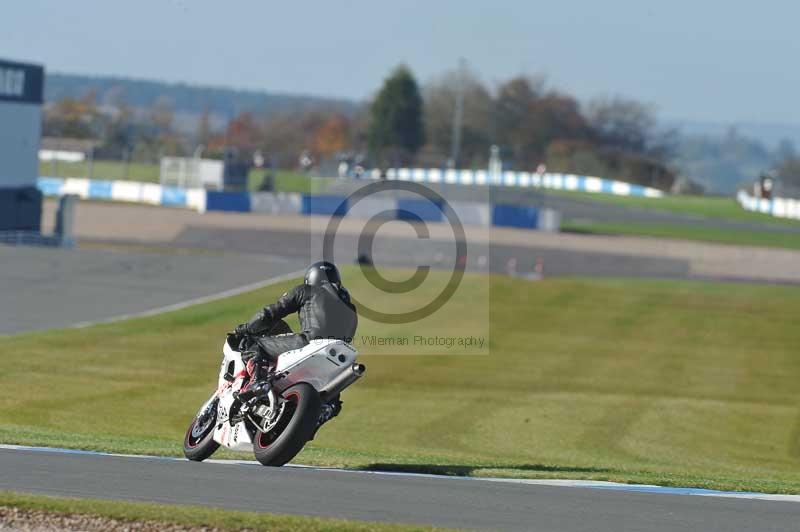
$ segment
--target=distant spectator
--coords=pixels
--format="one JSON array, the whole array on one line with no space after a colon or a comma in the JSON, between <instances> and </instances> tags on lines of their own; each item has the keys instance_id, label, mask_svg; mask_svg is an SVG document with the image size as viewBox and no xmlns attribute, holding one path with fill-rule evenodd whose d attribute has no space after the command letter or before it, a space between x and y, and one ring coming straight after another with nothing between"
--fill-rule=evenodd
<instances>
[{"instance_id":1,"label":"distant spectator","mask_svg":"<svg viewBox=\"0 0 800 532\"><path fill-rule=\"evenodd\" d=\"M341 160L338 166L338 174L339 178L346 178L348 175L349 169L349 165L346 160Z\"/></svg>"}]
</instances>

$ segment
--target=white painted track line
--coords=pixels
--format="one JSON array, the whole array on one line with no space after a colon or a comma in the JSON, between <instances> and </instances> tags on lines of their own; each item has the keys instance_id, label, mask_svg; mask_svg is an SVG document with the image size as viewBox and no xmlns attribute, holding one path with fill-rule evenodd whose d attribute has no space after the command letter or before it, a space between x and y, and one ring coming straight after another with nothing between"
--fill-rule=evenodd
<instances>
[{"instance_id":1,"label":"white painted track line","mask_svg":"<svg viewBox=\"0 0 800 532\"><path fill-rule=\"evenodd\" d=\"M231 297L303 276L306 270L298 270L292 272L253 283L216 293L191 299L141 312L125 314L103 319L82 322L71 325L70 328L83 328L98 324L103 324L110 323L137 318L147 317L183 309L192 306Z\"/></svg>"}]
</instances>

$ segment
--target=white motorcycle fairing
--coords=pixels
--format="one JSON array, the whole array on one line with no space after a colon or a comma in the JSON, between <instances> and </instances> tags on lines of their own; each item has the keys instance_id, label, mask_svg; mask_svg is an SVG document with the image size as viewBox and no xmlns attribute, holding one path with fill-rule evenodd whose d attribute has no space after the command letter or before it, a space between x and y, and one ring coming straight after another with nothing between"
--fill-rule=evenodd
<instances>
[{"instance_id":1,"label":"white motorcycle fairing","mask_svg":"<svg viewBox=\"0 0 800 532\"><path fill-rule=\"evenodd\" d=\"M278 358L273 385L270 395L272 407L276 405L276 394L300 382L308 383L323 395L335 383L351 371L357 357L355 349L344 341L335 340L314 340L302 348L281 354ZM217 393L201 408L202 412L212 400L218 397L216 426L214 432L213 439L220 444L234 451L253 451L253 442L243 420L232 427L229 422L229 412L235 401L235 395L241 388L247 373L240 351L235 351L226 340L223 347L223 359L219 376Z\"/></svg>"}]
</instances>

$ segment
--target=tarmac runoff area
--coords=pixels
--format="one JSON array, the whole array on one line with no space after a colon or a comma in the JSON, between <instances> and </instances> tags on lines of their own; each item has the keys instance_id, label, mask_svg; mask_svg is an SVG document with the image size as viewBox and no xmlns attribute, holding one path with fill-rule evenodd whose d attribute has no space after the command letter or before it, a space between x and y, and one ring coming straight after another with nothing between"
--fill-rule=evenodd
<instances>
[{"instance_id":1,"label":"tarmac runoff area","mask_svg":"<svg viewBox=\"0 0 800 532\"><path fill-rule=\"evenodd\" d=\"M800 251L783 249L740 246L637 237L548 233L517 229L465 226L468 249L467 268L505 273L512 263L519 274L533 271L538 262L546 275L600 275L673 278L689 278L761 282L800 283ZM186 210L135 205L83 202L77 208L76 230L77 238L86 241L119 242L183 249L200 249L316 260L321 254L323 238L331 218L312 216L247 214L216 212L202 214ZM453 252L453 232L447 224L427 224L430 238L419 238L412 226L404 222L391 222L382 226L376 233L373 257L376 263L401 266L444 263ZM364 220L343 218L336 234L335 249L345 262L351 262L359 250L358 241L364 227ZM53 218L55 202L46 203L46 217Z\"/></svg>"},{"instance_id":2,"label":"tarmac runoff area","mask_svg":"<svg viewBox=\"0 0 800 532\"><path fill-rule=\"evenodd\" d=\"M199 464L176 458L112 455L91 452L12 446L0 446L0 489L59 496L198 505L253 511L462 528L510 531L609 532L627 531L668 532L684 531L727 532L742 531L800 532L800 496L731 492L585 481L485 479L412 474L338 470L298 466L266 469L252 461L209 461Z\"/></svg>"},{"instance_id":3,"label":"tarmac runoff area","mask_svg":"<svg viewBox=\"0 0 800 532\"><path fill-rule=\"evenodd\" d=\"M4 298L0 310L0 335L78 324L157 311L261 286L270 280L295 272L322 256L323 236L331 219L323 217L279 216L214 212L201 214L186 210L136 205L84 202L77 207L76 232L80 248L71 250L0 246L0 291ZM474 227L466 227L468 271L554 276L568 275L694 279L800 284L800 251L719 245L659 239L540 233L535 231ZM428 224L429 238L418 238L413 227L403 222L389 222L376 231L371 255L377 266L452 268L457 253L451 228L443 224ZM364 246L359 241L364 221L344 218L336 234L334 259L342 264L352 263ZM45 203L45 226L53 221L55 201Z\"/></svg>"},{"instance_id":4,"label":"tarmac runoff area","mask_svg":"<svg viewBox=\"0 0 800 532\"><path fill-rule=\"evenodd\" d=\"M296 272L306 264L296 259L256 256L220 256L122 252L92 249L58 249L0 246L0 292L2 299L0 306L0 335L76 325L161 310L174 309L178 306L201 302L203 298L234 293L259 287L270 279Z\"/></svg>"}]
</instances>

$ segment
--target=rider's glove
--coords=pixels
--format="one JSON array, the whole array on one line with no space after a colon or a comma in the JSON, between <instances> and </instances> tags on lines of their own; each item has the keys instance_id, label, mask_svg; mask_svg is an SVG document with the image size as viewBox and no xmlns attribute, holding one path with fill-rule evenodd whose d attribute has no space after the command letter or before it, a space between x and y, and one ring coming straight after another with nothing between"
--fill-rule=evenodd
<instances>
[{"instance_id":1,"label":"rider's glove","mask_svg":"<svg viewBox=\"0 0 800 532\"><path fill-rule=\"evenodd\" d=\"M246 336L250 334L249 331L247 322L236 326L235 331L236 335L240 337L242 337Z\"/></svg>"}]
</instances>

